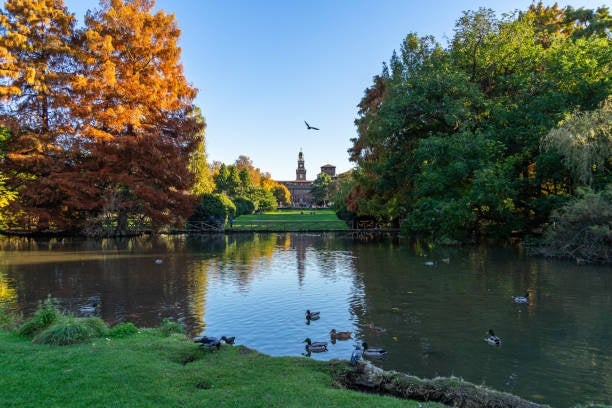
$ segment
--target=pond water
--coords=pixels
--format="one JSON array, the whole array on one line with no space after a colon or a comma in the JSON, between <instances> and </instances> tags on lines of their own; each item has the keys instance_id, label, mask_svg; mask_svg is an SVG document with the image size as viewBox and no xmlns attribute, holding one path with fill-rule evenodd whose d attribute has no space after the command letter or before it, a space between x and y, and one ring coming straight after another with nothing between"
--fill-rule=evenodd
<instances>
[{"instance_id":1,"label":"pond water","mask_svg":"<svg viewBox=\"0 0 612 408\"><path fill-rule=\"evenodd\" d=\"M57 298L64 309L78 315L80 308L97 303L100 316L110 324L128 320L140 326L158 326L165 316L179 320L192 335L236 336L236 342L273 356L301 356L305 352L303 340L330 341L329 330L352 331L353 339L329 344L327 352L310 355L314 359L349 358L354 345L365 341L372 347L384 347L389 354L377 365L423 377L453 376L562 408L585 402L612 403L612 271L610 267L578 266L567 262L527 257L517 248L428 249L390 241L364 243L338 234L223 234L195 237L182 236L144 237L124 240L32 239L0 238L0 301L28 316L47 295ZM490 328L503 340L501 346L489 346L484 340ZM321 319L309 322L305 318L305 310L321 311ZM530 292L528 304L515 304L511 296L524 294ZM371 323L386 330L381 333L369 327Z\"/></svg>"}]
</instances>

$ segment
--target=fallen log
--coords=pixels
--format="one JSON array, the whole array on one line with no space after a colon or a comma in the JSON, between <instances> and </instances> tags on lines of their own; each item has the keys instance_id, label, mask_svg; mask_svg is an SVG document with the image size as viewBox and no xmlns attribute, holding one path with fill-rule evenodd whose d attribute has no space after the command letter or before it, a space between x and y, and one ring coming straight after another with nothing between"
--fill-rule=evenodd
<instances>
[{"instance_id":1,"label":"fallen log","mask_svg":"<svg viewBox=\"0 0 612 408\"><path fill-rule=\"evenodd\" d=\"M425 402L437 402L456 407L469 408L479 408L483 407L496 408L543 408L548 406L535 403L511 394L494 390L483 386L474 384L457 377L439 377L432 379L424 379L406 374L393 371L384 371L366 360L355 362L351 369L342 372L339 380L343 387L362 391L373 392L405 399L410 399Z\"/></svg>"}]
</instances>

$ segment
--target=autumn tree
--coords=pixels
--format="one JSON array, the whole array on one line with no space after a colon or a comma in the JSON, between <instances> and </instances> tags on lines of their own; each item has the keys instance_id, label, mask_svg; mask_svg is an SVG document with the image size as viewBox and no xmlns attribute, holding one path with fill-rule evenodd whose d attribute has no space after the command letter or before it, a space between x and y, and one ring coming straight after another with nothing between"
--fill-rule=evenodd
<instances>
[{"instance_id":1,"label":"autumn tree","mask_svg":"<svg viewBox=\"0 0 612 408\"><path fill-rule=\"evenodd\" d=\"M88 13L85 19L86 27L82 34L81 71L72 84L75 92L72 108L79 123L78 129L80 161L71 175L70 205L77 208L84 207L106 220L110 217L116 227L115 233L124 235L128 230L128 221L136 222L154 229L190 215L195 205L193 197L187 193L193 185L193 173L188 170L189 161L202 139L203 123L193 112L193 101L197 92L187 81L183 74L178 43L180 32L173 15L160 11L152 15L153 0L103 0L101 10Z\"/></svg>"},{"instance_id":2,"label":"autumn tree","mask_svg":"<svg viewBox=\"0 0 612 408\"><path fill-rule=\"evenodd\" d=\"M62 0L7 0L0 14L0 97L3 102L0 106L1 124L10 131L4 143L5 154L2 165L8 188L18 193L20 197L7 208L15 217L15 222L24 227L31 223L34 229L65 228L67 218L74 216L63 204L63 196L60 189L61 177L54 177L62 172L69 163L70 156L65 149L74 122L70 115L69 103L73 96L70 82L77 68L73 43L75 19L67 10Z\"/></svg>"}]
</instances>

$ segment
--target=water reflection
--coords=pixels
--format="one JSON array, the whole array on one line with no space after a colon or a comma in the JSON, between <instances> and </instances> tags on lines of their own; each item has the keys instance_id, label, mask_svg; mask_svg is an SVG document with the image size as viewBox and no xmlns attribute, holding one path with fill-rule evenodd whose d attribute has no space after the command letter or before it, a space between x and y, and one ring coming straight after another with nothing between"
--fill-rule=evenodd
<instances>
[{"instance_id":1,"label":"water reflection","mask_svg":"<svg viewBox=\"0 0 612 408\"><path fill-rule=\"evenodd\" d=\"M0 239L0 301L27 314L50 293L68 310L78 314L78 308L96 302L101 306L100 315L108 322L130 321L142 326L157 326L165 316L180 320L194 334L237 336L235 341L267 354L301 356L305 351L304 338L330 343L326 352L310 354L312 359L349 358L355 345L365 341L372 347L386 348L388 355L379 365L425 377L455 375L556 406L568 406L585 401L610 402L612 393L612 352L609 348L612 276L609 270L525 257L515 250L494 248L436 250L430 247L409 247L388 242L357 243L345 237L323 234L224 234L189 237L177 236L95 241L70 239L52 240ZM331 342L330 329L353 331L353 340ZM503 339L500 347L490 346L483 341L489 328ZM305 321L305 309L322 311L320 320ZM528 304L515 304L511 296L530 292Z\"/></svg>"}]
</instances>

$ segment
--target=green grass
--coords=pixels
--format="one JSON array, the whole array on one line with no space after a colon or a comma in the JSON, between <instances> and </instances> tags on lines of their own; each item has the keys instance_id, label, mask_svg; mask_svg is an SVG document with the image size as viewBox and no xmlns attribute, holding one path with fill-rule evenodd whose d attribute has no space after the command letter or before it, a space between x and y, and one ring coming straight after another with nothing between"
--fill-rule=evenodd
<instances>
[{"instance_id":1,"label":"green grass","mask_svg":"<svg viewBox=\"0 0 612 408\"><path fill-rule=\"evenodd\" d=\"M305 209L303 210L280 210L272 212L265 212L261 214L243 215L234 220L233 230L242 231L316 231L345 230L349 229L346 223L338 218L333 210L327 209Z\"/></svg>"},{"instance_id":2,"label":"green grass","mask_svg":"<svg viewBox=\"0 0 612 408\"><path fill-rule=\"evenodd\" d=\"M417 407L417 402L340 389L336 385L334 373L344 369L346 362L323 362L305 358L273 358L242 347L223 345L219 351L211 352L202 349L195 343L181 334L161 335L159 329L139 329L136 334L120 338L98 338L70 346L56 346L35 344L15 331L0 331L0 362L2 369L0 380L0 406L5 407L200 407L204 406L227 407ZM443 406L424 403L420 406Z\"/></svg>"}]
</instances>

